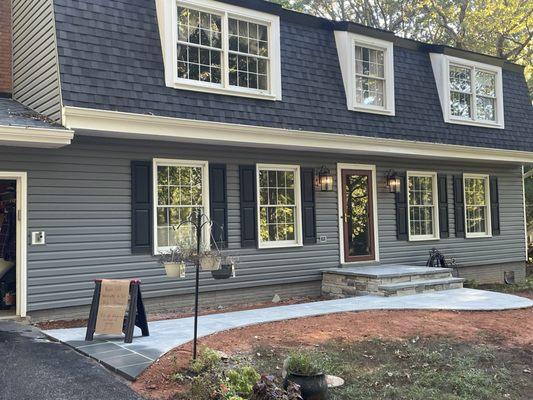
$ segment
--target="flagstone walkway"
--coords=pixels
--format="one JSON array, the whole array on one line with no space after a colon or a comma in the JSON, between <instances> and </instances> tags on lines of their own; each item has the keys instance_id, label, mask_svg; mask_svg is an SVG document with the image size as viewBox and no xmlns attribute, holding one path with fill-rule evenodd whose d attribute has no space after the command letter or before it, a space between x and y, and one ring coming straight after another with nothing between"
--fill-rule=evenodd
<instances>
[{"instance_id":1,"label":"flagstone walkway","mask_svg":"<svg viewBox=\"0 0 533 400\"><path fill-rule=\"evenodd\" d=\"M526 298L501 293L463 288L437 292L395 297L366 296L289 305L200 316L198 334L202 337L226 330L256 324L336 313L372 310L434 310L495 311L533 307L533 301ZM132 344L125 344L122 338L110 337L102 335L96 336L93 342L85 342L85 328L58 329L43 331L47 336L73 347L78 351L97 360L104 365L130 380L136 379L149 365L171 349L193 340L193 317L149 322L150 337L140 337L140 330L136 329L136 334Z\"/></svg>"}]
</instances>

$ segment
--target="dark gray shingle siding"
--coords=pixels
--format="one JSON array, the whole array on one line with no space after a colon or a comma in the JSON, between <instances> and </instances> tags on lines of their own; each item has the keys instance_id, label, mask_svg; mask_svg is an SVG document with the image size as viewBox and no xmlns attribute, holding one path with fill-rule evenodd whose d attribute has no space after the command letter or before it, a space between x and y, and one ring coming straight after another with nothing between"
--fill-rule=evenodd
<instances>
[{"instance_id":1,"label":"dark gray shingle siding","mask_svg":"<svg viewBox=\"0 0 533 400\"><path fill-rule=\"evenodd\" d=\"M164 73L154 0L119 0L111 2L100 0L55 0L62 90L64 105L104 109L136 113L152 113L156 115L305 130L497 148L533 151L533 110L529 101L524 76L520 73L504 70L505 130L482 128L444 123L438 95L428 53L395 46L395 80L396 116L392 117L348 111L336 49L333 32L301 25L281 20L281 35L283 102L275 102L178 90L166 87L164 83Z\"/></svg>"}]
</instances>

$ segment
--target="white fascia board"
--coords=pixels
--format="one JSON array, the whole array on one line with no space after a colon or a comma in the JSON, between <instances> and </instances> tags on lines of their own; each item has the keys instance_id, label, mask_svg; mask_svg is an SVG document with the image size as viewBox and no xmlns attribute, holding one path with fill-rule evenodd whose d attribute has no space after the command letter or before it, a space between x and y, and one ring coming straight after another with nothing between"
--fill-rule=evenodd
<instances>
[{"instance_id":1,"label":"white fascia board","mask_svg":"<svg viewBox=\"0 0 533 400\"><path fill-rule=\"evenodd\" d=\"M533 163L533 152L434 143L343 134L307 131L186 119L66 106L63 111L67 129L76 129L76 134L132 139L141 139L175 141L197 143L208 143L237 146L258 147L331 152L349 154L364 154L410 156L422 158L431 158L494 161L520 163Z\"/></svg>"},{"instance_id":2,"label":"white fascia board","mask_svg":"<svg viewBox=\"0 0 533 400\"><path fill-rule=\"evenodd\" d=\"M39 128L16 126L8 126L0 125L0 144L3 145L23 147L50 148L59 148L70 144L74 136L74 132L72 130Z\"/></svg>"}]
</instances>

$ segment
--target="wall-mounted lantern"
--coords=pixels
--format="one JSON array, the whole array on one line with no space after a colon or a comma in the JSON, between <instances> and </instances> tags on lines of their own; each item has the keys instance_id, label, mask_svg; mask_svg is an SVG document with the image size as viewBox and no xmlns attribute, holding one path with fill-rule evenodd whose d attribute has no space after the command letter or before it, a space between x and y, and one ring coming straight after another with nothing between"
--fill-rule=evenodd
<instances>
[{"instance_id":1,"label":"wall-mounted lantern","mask_svg":"<svg viewBox=\"0 0 533 400\"><path fill-rule=\"evenodd\" d=\"M318 179L316 181L316 186L323 192L329 192L333 191L333 177L330 171L326 166L322 166L320 170L318 175Z\"/></svg>"},{"instance_id":2,"label":"wall-mounted lantern","mask_svg":"<svg viewBox=\"0 0 533 400\"><path fill-rule=\"evenodd\" d=\"M389 189L390 193L399 193L401 188L401 180L400 178L395 171L390 170L387 172L387 176L386 178L387 182L387 186Z\"/></svg>"}]
</instances>

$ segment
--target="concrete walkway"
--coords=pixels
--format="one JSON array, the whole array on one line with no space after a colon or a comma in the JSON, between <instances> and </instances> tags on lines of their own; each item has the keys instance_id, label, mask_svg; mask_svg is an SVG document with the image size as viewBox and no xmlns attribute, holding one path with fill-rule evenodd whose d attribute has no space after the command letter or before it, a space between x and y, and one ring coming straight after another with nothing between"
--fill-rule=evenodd
<instances>
[{"instance_id":1,"label":"concrete walkway","mask_svg":"<svg viewBox=\"0 0 533 400\"><path fill-rule=\"evenodd\" d=\"M469 289L456 289L444 291L397 297L365 296L282 306L209 315L199 317L199 333L200 337L226 330L255 324L344 312L372 310L409 310L414 309L437 310L494 311L533 307L533 301L525 298L501 293ZM92 342L84 342L85 328L62 329L43 331L46 335L73 347L77 350L95 359L129 379L133 380L153 362L166 352L193 339L193 318L183 318L180 319L149 322L150 337L140 337L140 331L136 331L136 336L131 344L123 344L123 339L100 336Z\"/></svg>"}]
</instances>

